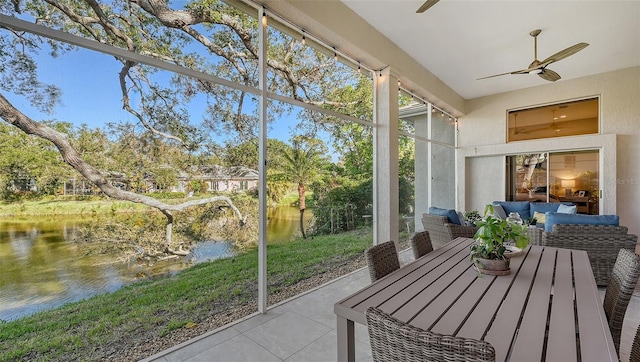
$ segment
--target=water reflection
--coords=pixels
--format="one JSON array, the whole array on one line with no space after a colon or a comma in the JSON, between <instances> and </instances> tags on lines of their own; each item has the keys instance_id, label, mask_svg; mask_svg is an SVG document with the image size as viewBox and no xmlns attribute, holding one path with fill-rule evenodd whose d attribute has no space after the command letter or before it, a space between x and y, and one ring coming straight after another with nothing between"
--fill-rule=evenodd
<instances>
[{"instance_id":1,"label":"water reflection","mask_svg":"<svg viewBox=\"0 0 640 362\"><path fill-rule=\"evenodd\" d=\"M300 213L299 208L290 206L283 206L269 209L267 214L268 218L267 229L267 239L269 243L273 243L290 241L292 238L301 236L300 227L299 228ZM305 210L304 219L305 225L313 217L313 213L309 210Z\"/></svg>"},{"instance_id":2,"label":"water reflection","mask_svg":"<svg viewBox=\"0 0 640 362\"><path fill-rule=\"evenodd\" d=\"M12 320L42 310L50 309L100 293L114 291L127 284L146 276L162 273L179 271L194 263L233 255L233 249L230 244L209 242L202 243L195 248L193 257L162 261L153 264L139 263L128 264L116 261L113 255L87 255L79 245L70 241L74 231L83 226L86 222L78 221L34 222L0 222L0 320Z\"/></svg>"},{"instance_id":3,"label":"water reflection","mask_svg":"<svg viewBox=\"0 0 640 362\"><path fill-rule=\"evenodd\" d=\"M193 254L185 258L170 259L149 264L145 262L126 263L117 261L118 255L97 255L86 252L86 248L71 241L79 229L86 226L89 220L71 220L59 218L49 218L45 220L29 221L0 220L0 320L13 320L43 310L51 309L101 293L115 291L123 286L147 276L180 271L196 263L234 255L235 251L230 243L208 241L200 243L192 250ZM267 236L269 243L289 241L299 233L299 210L295 207L279 207L269 211ZM305 214L305 221L313 215L308 210Z\"/></svg>"}]
</instances>

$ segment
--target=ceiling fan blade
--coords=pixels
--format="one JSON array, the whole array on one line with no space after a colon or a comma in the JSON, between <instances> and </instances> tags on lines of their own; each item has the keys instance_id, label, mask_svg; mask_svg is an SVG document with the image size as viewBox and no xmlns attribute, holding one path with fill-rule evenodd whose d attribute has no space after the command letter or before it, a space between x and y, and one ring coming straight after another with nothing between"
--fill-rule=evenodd
<instances>
[{"instance_id":1,"label":"ceiling fan blade","mask_svg":"<svg viewBox=\"0 0 640 362\"><path fill-rule=\"evenodd\" d=\"M524 69L520 70L509 72L498 74L483 77L476 79L479 80L496 77L505 75L518 74L527 74L532 70L527 69Z\"/></svg>"},{"instance_id":2,"label":"ceiling fan blade","mask_svg":"<svg viewBox=\"0 0 640 362\"><path fill-rule=\"evenodd\" d=\"M554 82L560 79L561 79L560 75L554 71L546 68L543 68L541 72L537 74L542 78L548 81Z\"/></svg>"},{"instance_id":3,"label":"ceiling fan blade","mask_svg":"<svg viewBox=\"0 0 640 362\"><path fill-rule=\"evenodd\" d=\"M574 54L585 48L590 44L581 42L558 52L550 56L541 62L542 66L546 66L554 62L556 62Z\"/></svg>"},{"instance_id":4,"label":"ceiling fan blade","mask_svg":"<svg viewBox=\"0 0 640 362\"><path fill-rule=\"evenodd\" d=\"M427 0L424 4L417 9L416 13L422 13L424 12L440 1L438 0Z\"/></svg>"}]
</instances>

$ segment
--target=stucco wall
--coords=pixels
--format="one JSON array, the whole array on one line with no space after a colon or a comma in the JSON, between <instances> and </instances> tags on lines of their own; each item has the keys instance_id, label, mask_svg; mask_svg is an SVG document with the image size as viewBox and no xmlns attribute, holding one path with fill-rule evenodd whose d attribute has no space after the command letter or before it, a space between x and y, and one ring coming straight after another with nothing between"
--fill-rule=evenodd
<instances>
[{"instance_id":1,"label":"stucco wall","mask_svg":"<svg viewBox=\"0 0 640 362\"><path fill-rule=\"evenodd\" d=\"M503 155L535 151L559 151L596 148L601 150L601 163L604 213L618 213L621 224L629 227L630 232L640 235L640 66L627 69L544 85L513 92L468 100L466 106L467 114L459 119L459 131L457 163L460 193L457 204L459 209L480 208L494 199L504 199L504 166ZM601 135L557 138L546 140L525 141L506 144L506 110L527 107L586 97L600 96ZM496 170L500 170L501 174L495 175ZM476 190L482 190L481 195Z\"/></svg>"}]
</instances>

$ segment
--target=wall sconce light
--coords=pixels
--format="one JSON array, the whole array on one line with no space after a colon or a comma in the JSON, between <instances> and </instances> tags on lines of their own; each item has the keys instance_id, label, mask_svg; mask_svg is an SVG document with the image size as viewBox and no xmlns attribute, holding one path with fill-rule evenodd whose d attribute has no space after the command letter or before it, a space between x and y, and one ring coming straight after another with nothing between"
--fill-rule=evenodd
<instances>
[{"instance_id":1,"label":"wall sconce light","mask_svg":"<svg viewBox=\"0 0 640 362\"><path fill-rule=\"evenodd\" d=\"M575 187L576 184L575 179L564 179L562 180L561 181L561 185L564 189L565 187L565 197L569 198L570 197L572 196L572 188Z\"/></svg>"}]
</instances>

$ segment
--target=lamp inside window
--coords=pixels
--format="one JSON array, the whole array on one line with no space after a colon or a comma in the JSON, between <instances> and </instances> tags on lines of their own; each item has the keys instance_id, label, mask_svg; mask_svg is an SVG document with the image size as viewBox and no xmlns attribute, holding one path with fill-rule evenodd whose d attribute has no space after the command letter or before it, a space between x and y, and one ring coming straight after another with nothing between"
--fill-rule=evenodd
<instances>
[{"instance_id":1,"label":"lamp inside window","mask_svg":"<svg viewBox=\"0 0 640 362\"><path fill-rule=\"evenodd\" d=\"M565 187L565 197L567 197L568 198L572 196L572 187L573 189L576 185L575 179L563 179L565 180L561 180L561 185L564 189Z\"/></svg>"}]
</instances>

